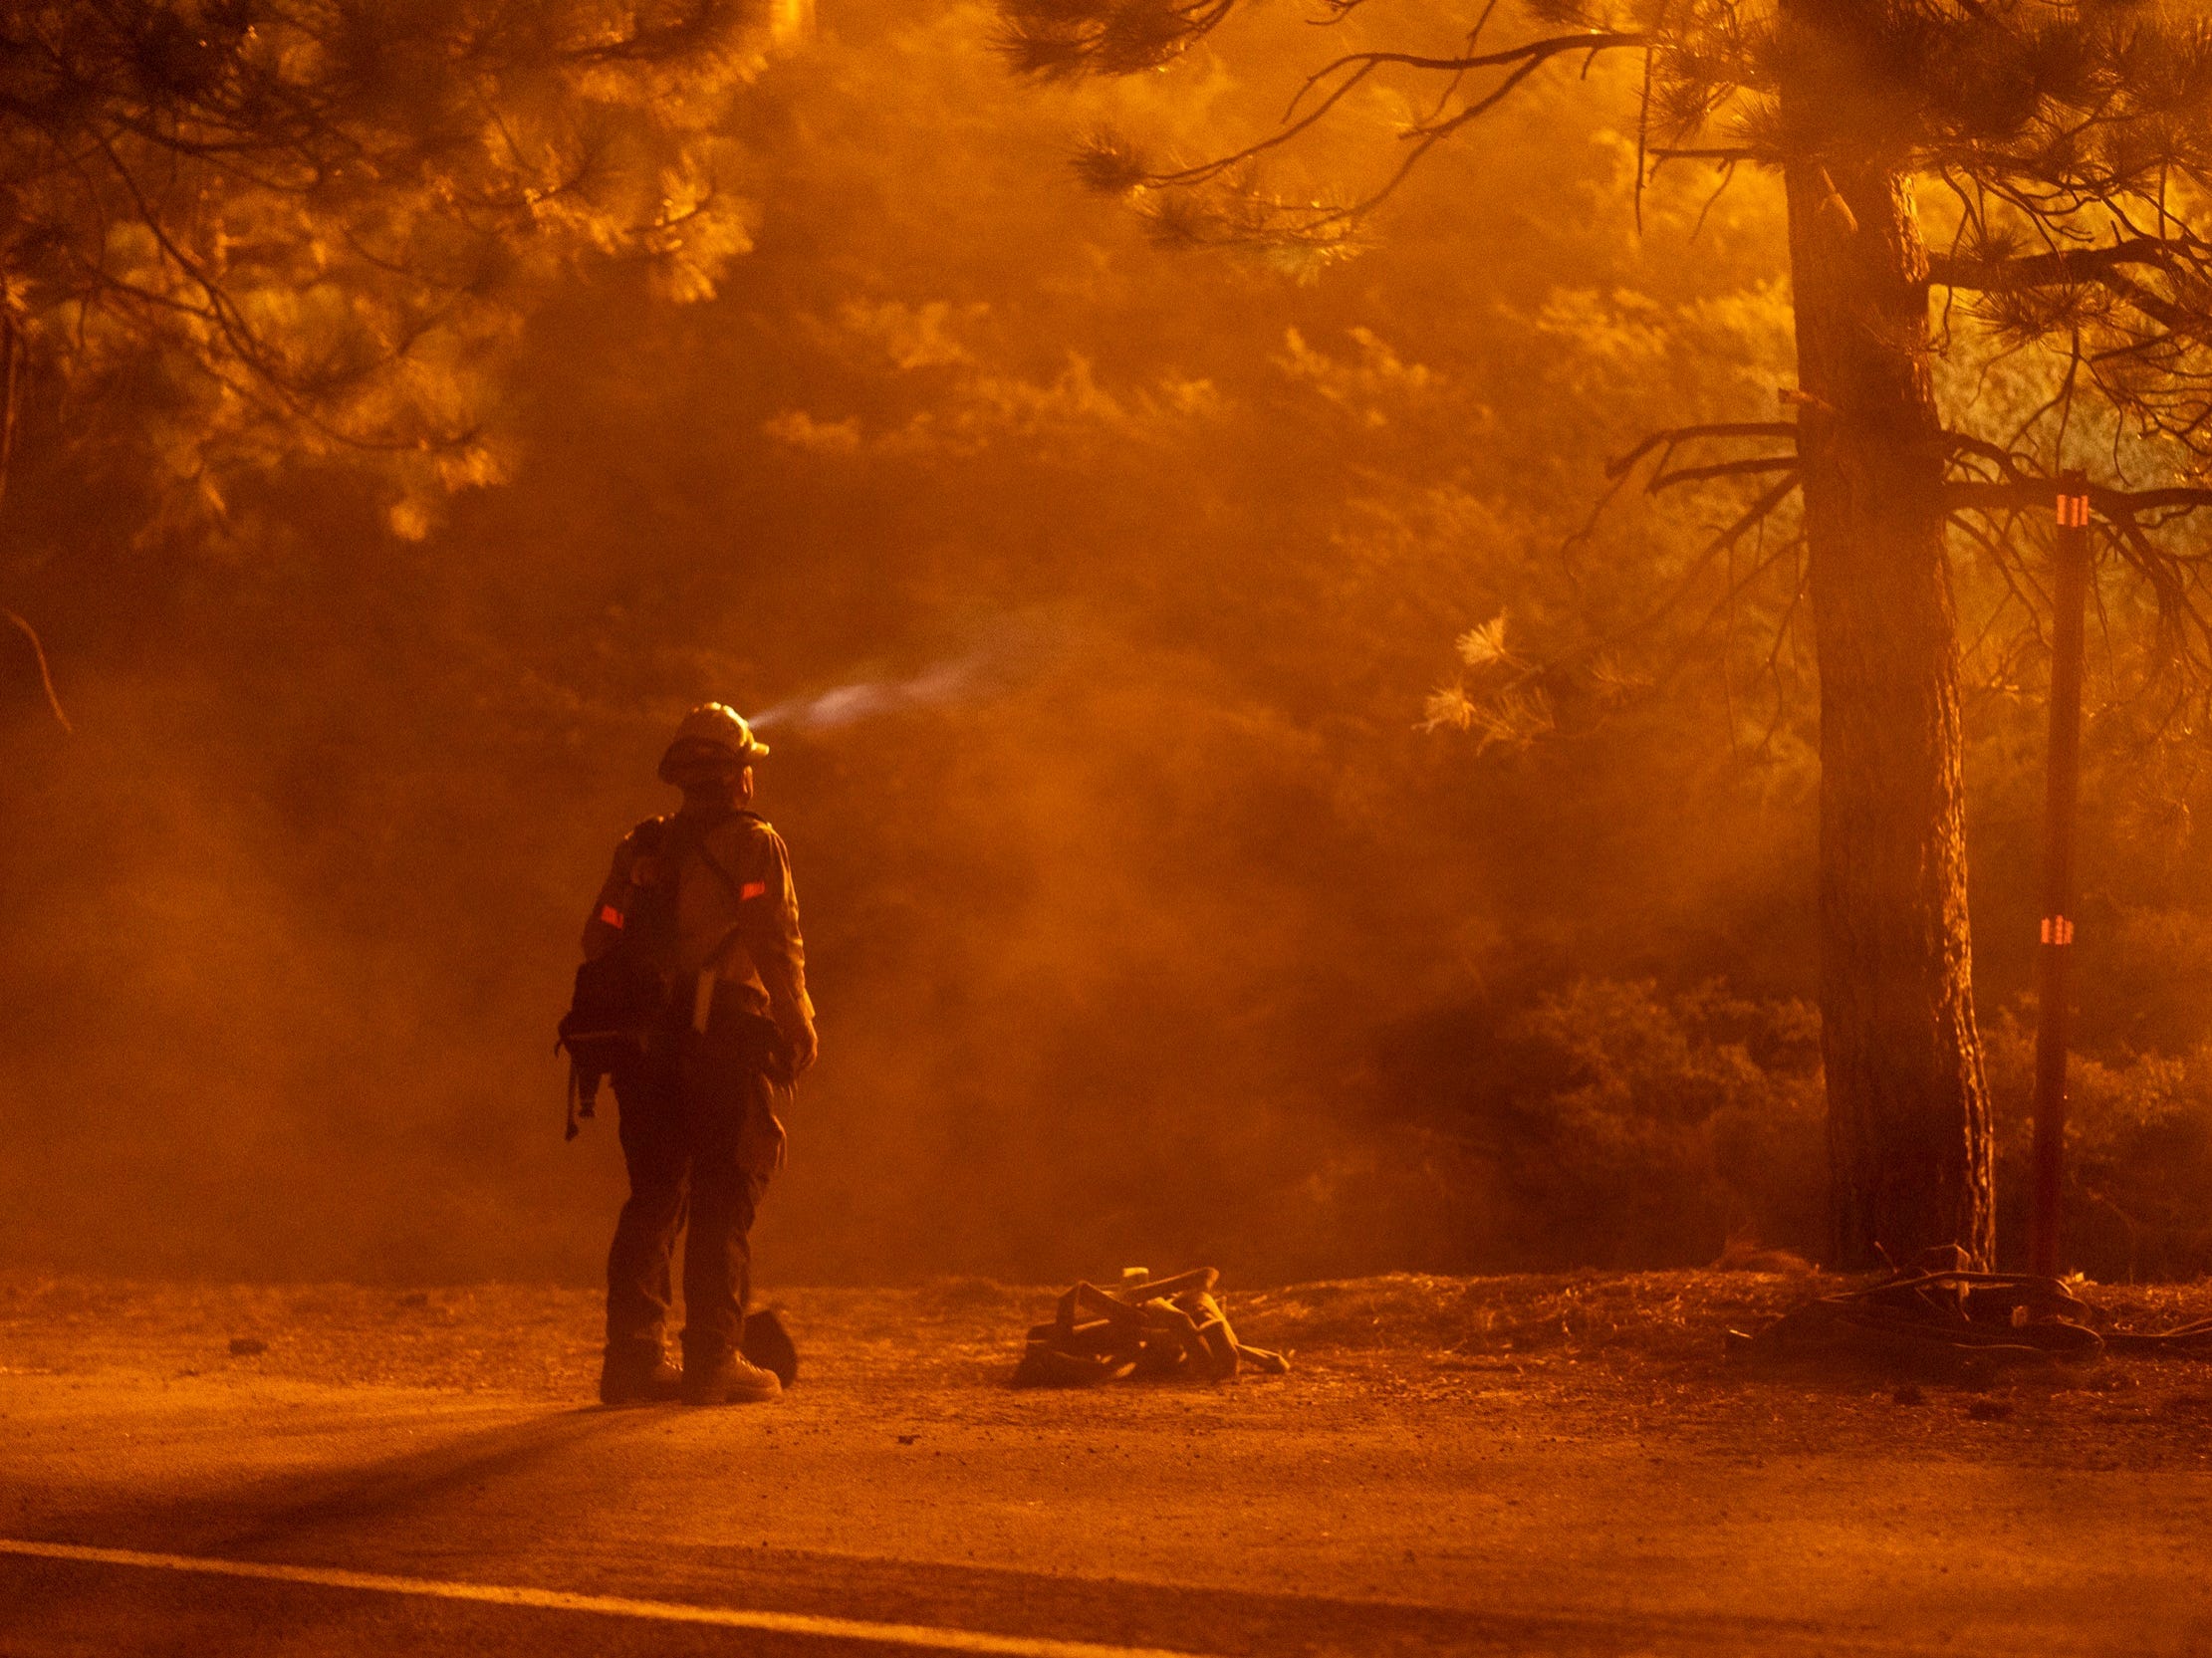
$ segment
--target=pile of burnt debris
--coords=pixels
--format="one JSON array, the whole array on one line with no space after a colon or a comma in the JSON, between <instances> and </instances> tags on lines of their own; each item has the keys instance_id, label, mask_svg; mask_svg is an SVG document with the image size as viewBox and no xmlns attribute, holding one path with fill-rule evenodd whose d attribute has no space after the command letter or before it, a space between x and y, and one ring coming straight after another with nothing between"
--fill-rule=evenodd
<instances>
[{"instance_id":1,"label":"pile of burnt debris","mask_svg":"<svg viewBox=\"0 0 2212 1658\"><path fill-rule=\"evenodd\" d=\"M1227 1380L1244 1367L1276 1375L1290 1369L1286 1355L1239 1342L1215 1294L1220 1274L1213 1268L1205 1268L1157 1279L1140 1269L1128 1270L1111 1294L1085 1281L1062 1296L1054 1320L1031 1327L1025 1353L1012 1379L1015 1386L1084 1386L1130 1378Z\"/></svg>"},{"instance_id":2,"label":"pile of burnt debris","mask_svg":"<svg viewBox=\"0 0 2212 1658\"><path fill-rule=\"evenodd\" d=\"M2115 1327L2109 1313L2075 1294L2067 1281L2034 1275L1969 1271L1963 1250L1932 1250L1909 1269L1858 1288L1822 1296L1787 1312L1756 1333L1727 1331L1729 1359L1755 1365L1853 1364L1874 1368L1973 1373L2014 1365L2092 1360L2111 1353L2212 1353L2212 1318L2157 1332Z\"/></svg>"}]
</instances>

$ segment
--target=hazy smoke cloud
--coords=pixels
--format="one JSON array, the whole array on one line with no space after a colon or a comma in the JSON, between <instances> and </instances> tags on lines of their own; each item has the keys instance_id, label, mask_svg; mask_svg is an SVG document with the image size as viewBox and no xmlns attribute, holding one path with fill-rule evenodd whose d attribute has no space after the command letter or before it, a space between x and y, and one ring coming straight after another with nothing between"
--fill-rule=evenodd
<instances>
[{"instance_id":1,"label":"hazy smoke cloud","mask_svg":"<svg viewBox=\"0 0 2212 1658\"><path fill-rule=\"evenodd\" d=\"M1635 973L1653 935L1798 938L1755 903L1784 885L1763 824L1679 783L1727 741L1718 721L1660 725L1473 774L1469 747L1413 729L1453 638L1500 612L1542 614L1558 537L1582 522L1604 463L1683 400L1716 404L1786 371L1787 297L1700 259L1697 282L1754 295L1715 323L1710 389L1649 349L1649 305L1553 307L1553 288L1607 297L1634 283L1617 226L1561 214L1525 242L1488 229L1525 212L1525 182L1493 157L1449 175L1439 238L1308 290L1150 251L1139 224L1060 182L1072 113L1005 75L985 7L866 0L760 117L762 240L719 302L671 313L618 284L579 288L537 334L517 405L530 412L514 487L465 498L427 541L396 549L344 491L308 486L236 515L236 548L154 586L129 537L72 463L11 482L9 547L53 547L38 599L81 736L63 741L26 686L1 821L0 1050L11 1056L9 1145L0 1155L0 1259L249 1276L595 1280L622 1186L612 1123L568 1146L551 1025L568 997L579 925L624 828L675 803L652 776L669 721L709 695L761 713L763 804L793 847L825 1040L758 1242L771 1284L976 1271L1033 1283L1204 1260L1243 1278L1530 1260L1557 1228L1454 1150L1491 1053L1460 1004L1556 971ZM865 339L807 319L931 318L958 319L957 341ZM800 407L817 428L913 436L795 446L777 411ZM1311 33L1289 21L1283 69L1310 67Z\"/></svg>"},{"instance_id":2,"label":"hazy smoke cloud","mask_svg":"<svg viewBox=\"0 0 2212 1658\"><path fill-rule=\"evenodd\" d=\"M739 136L759 162L760 244L708 305L657 308L626 278L577 286L531 338L515 485L464 497L422 543L393 544L370 497L320 477L237 499L216 557L151 558L128 494L87 485L87 449L26 442L12 466L0 591L44 631L77 735L64 736L0 624L0 1262L252 1277L598 1279L623 1180L614 1121L567 1145L551 1027L569 997L580 925L623 829L676 804L653 767L680 711L710 696L750 709L775 745L760 800L792 847L824 1040L758 1239L768 1285L974 1272L1038 1283L1208 1260L1241 1281L1385 1269L1712 1259L1734 1167L1817 1188L1816 1039L1788 1022L1812 991L1815 703L1787 550L1759 591L1718 565L1684 597L1714 508L1615 509L1604 546L1563 557L1617 455L1687 407L1727 410L1794 374L1780 193L1655 180L1642 242L1584 101L1528 103L1406 183L1395 233L1354 267L1305 288L1149 248L1138 220L1066 185L1061 157L1086 115L1006 75L987 3L851 0ZM2085 815L2084 866L2152 921L2084 931L2083 1025L2189 1054L2212 1028L2205 849L2113 810ZM1999 1009L2033 974L2041 700L1975 698L1976 995ZM1674 594L1679 627L1560 692L1565 739L1502 748L1415 727L1437 678L1485 696L1496 653L1451 643L1510 611L1513 651L1536 661L1652 614ZM1225 86L1219 126L1191 127L1145 77L1106 110L1205 154L1274 122L1282 78L1313 68L1313 33L1285 7L1278 70ZM1994 575L1960 563L1962 614L2012 601ZM1530 183L1610 209L1529 215ZM2026 1077L2033 1045L2002 1037L1992 1067Z\"/></svg>"}]
</instances>

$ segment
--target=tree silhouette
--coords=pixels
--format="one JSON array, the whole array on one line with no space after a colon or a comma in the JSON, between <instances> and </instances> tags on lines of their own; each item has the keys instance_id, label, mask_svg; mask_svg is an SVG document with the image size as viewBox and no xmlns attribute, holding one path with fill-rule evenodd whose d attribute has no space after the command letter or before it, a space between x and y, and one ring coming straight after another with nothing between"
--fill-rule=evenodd
<instances>
[{"instance_id":1,"label":"tree silhouette","mask_svg":"<svg viewBox=\"0 0 2212 1658\"><path fill-rule=\"evenodd\" d=\"M1990 1109L1972 998L1963 804L1959 645L1949 559L1955 533L2017 573L2023 603L2037 602L2032 559L2062 465L2094 468L2089 494L2111 580L2139 580L2155 601L2163 645L2156 672L2180 714L2203 711L2211 641L2188 515L2212 503L2199 485L2212 439L2212 5L2181 0L1534 0L1521 39L1493 45L1490 0L1454 51L1345 51L1305 79L1281 123L1238 150L1191 164L1157 164L1119 134L1096 135L1077 162L1090 185L1133 197L1167 245L1244 247L1315 262L1353 252L1377 208L1434 146L1468 130L1543 72L1619 55L1639 65L1637 193L1656 167L1689 163L1778 174L1786 198L1799 372L1778 421L1720 409L1654 436L1618 470L1656 459L1651 488L1750 482L1753 493L1705 555L1714 558L1798 497L1820 678L1822 1003L1836 1263L1850 1268L1956 1241L1986 1262L1993 1253ZM1005 52L1019 71L1050 80L1129 74L1166 67L1229 20L1236 0L1001 0ZM1402 85L1412 108L1397 164L1350 200L1318 201L1270 192L1261 164L1286 145L1320 142L1361 87ZM1948 426L1934 390L1933 359L1958 340L1966 326L1995 352L2054 351L2049 398L2006 430ZM1926 190L1941 217L1941 251L1929 251L1916 198ZM1321 0L1324 23L1352 19L1369 0Z\"/></svg>"}]
</instances>

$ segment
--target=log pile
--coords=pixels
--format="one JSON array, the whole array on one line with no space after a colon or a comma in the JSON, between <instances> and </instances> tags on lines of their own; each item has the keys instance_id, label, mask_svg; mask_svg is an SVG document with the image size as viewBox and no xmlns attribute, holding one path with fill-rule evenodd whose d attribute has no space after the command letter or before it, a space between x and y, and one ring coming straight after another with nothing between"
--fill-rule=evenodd
<instances>
[{"instance_id":1,"label":"log pile","mask_svg":"<svg viewBox=\"0 0 2212 1658\"><path fill-rule=\"evenodd\" d=\"M1111 1294L1089 1283L1079 1283L1061 1298L1054 1320L1031 1327L1026 1350L1013 1378L1013 1386L1075 1387L1132 1378L1228 1380L1243 1366L1274 1375L1288 1372L1290 1362L1283 1354L1239 1342L1214 1292L1220 1278L1216 1269L1204 1268L1161 1279L1133 1272Z\"/></svg>"}]
</instances>

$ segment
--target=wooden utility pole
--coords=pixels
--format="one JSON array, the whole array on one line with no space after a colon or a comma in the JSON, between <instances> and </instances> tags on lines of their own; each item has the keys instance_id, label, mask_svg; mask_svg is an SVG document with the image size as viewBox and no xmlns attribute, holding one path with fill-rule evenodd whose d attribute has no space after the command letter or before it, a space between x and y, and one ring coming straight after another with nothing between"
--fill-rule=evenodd
<instances>
[{"instance_id":1,"label":"wooden utility pole","mask_svg":"<svg viewBox=\"0 0 2212 1658\"><path fill-rule=\"evenodd\" d=\"M2085 611L2089 559L2089 499L2085 474L2071 470L2060 477L2056 502L2055 568L2041 936L2036 968L2039 1014L2034 1121L2031 1271L2052 1277L2058 1273L2063 1174L2069 1006L2075 925L2073 919L2080 757L2080 730Z\"/></svg>"}]
</instances>

